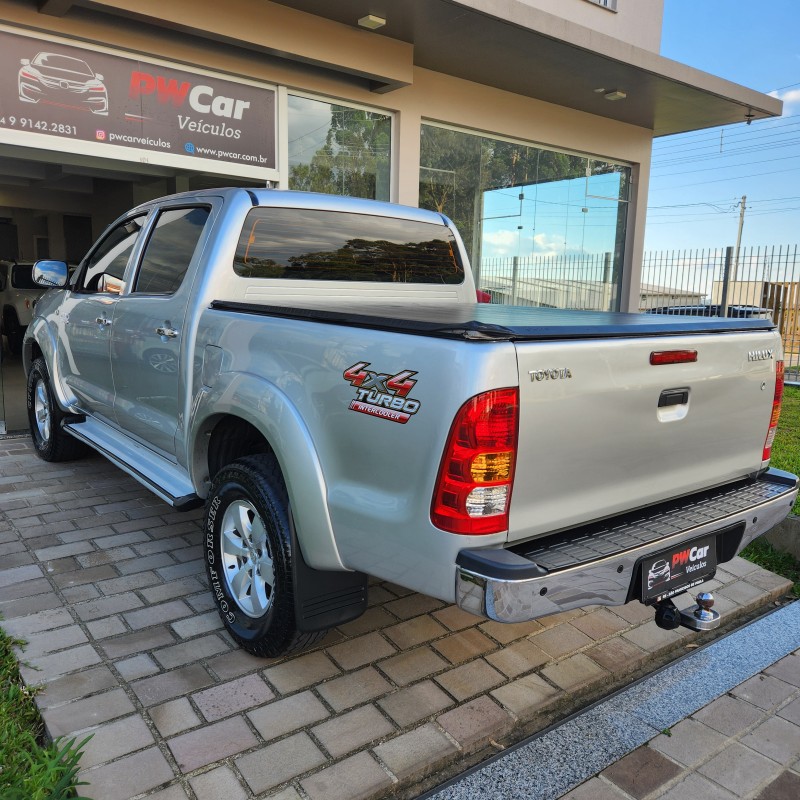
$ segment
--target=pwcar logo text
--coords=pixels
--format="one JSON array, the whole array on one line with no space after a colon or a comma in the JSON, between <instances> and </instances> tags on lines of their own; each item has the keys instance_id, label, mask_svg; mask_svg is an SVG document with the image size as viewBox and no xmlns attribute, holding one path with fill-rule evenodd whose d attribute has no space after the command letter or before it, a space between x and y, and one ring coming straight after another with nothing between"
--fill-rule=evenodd
<instances>
[{"instance_id":1,"label":"pwcar logo text","mask_svg":"<svg viewBox=\"0 0 800 800\"><path fill-rule=\"evenodd\" d=\"M403 424L404 424L420 409L420 402L407 397L417 382L411 378L418 373L414 371L404 370L393 375L377 373L366 369L370 364L366 362L358 362L343 372L343 376L346 381L356 388L356 398L350 404L348 409Z\"/></svg>"},{"instance_id":2,"label":"pwcar logo text","mask_svg":"<svg viewBox=\"0 0 800 800\"><path fill-rule=\"evenodd\" d=\"M683 566L685 573L690 573L702 569L707 566L707 561L703 560L708 556L709 546L697 547L696 546L673 554L671 566L673 574L677 568Z\"/></svg>"},{"instance_id":3,"label":"pwcar logo text","mask_svg":"<svg viewBox=\"0 0 800 800\"><path fill-rule=\"evenodd\" d=\"M177 108L182 107L186 100L193 111L200 114L208 114L220 118L242 120L245 111L251 106L250 101L222 95L217 95L213 87L203 84L192 85L187 81L180 82L176 79L159 75L154 75L141 71L132 71L129 89L129 98L136 99L144 95L155 95L159 104L164 105L170 104Z\"/></svg>"}]
</instances>

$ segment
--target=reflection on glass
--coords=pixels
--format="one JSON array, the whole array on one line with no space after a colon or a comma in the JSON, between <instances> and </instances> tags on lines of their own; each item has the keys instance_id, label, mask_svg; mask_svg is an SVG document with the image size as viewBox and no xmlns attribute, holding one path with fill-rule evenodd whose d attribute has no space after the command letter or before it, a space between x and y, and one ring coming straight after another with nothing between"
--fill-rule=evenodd
<instances>
[{"instance_id":1,"label":"reflection on glass","mask_svg":"<svg viewBox=\"0 0 800 800\"><path fill-rule=\"evenodd\" d=\"M234 264L235 272L243 277L315 280L461 284L465 273L456 255L455 240L449 228L440 225L349 213L299 209L256 208L249 212L237 248Z\"/></svg>"},{"instance_id":2,"label":"reflection on glass","mask_svg":"<svg viewBox=\"0 0 800 800\"><path fill-rule=\"evenodd\" d=\"M146 246L133 292L156 294L170 294L178 289L188 268L210 212L207 207L171 209L162 211Z\"/></svg>"},{"instance_id":3,"label":"reflection on glass","mask_svg":"<svg viewBox=\"0 0 800 800\"><path fill-rule=\"evenodd\" d=\"M144 223L145 215L141 215L130 219L114 228L97 246L90 254L83 274L80 289L92 292L103 291L101 284L107 283L101 279L104 274L114 278L119 282L123 280L129 257Z\"/></svg>"},{"instance_id":4,"label":"reflection on glass","mask_svg":"<svg viewBox=\"0 0 800 800\"><path fill-rule=\"evenodd\" d=\"M66 262L54 260L39 260L32 266L15 265L11 284L19 288L32 289L41 289L41 287L62 287L66 285L68 274L68 268ZM19 267L20 275L16 272Z\"/></svg>"},{"instance_id":5,"label":"reflection on glass","mask_svg":"<svg viewBox=\"0 0 800 800\"><path fill-rule=\"evenodd\" d=\"M288 99L289 159L289 189L383 200L389 200L389 188L391 137L391 119L388 115L297 96L290 95Z\"/></svg>"},{"instance_id":6,"label":"reflection on glass","mask_svg":"<svg viewBox=\"0 0 800 800\"><path fill-rule=\"evenodd\" d=\"M480 288L490 294L494 303L606 310L618 307L630 181L630 167L575 154L555 151L424 124L421 129L420 206L440 211L454 220L464 239Z\"/></svg>"}]
</instances>

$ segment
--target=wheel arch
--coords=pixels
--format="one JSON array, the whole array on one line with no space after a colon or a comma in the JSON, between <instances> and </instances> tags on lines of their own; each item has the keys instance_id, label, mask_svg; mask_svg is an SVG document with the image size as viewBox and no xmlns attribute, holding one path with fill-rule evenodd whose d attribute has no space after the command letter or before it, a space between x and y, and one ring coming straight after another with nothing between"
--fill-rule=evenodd
<instances>
[{"instance_id":1,"label":"wheel arch","mask_svg":"<svg viewBox=\"0 0 800 800\"><path fill-rule=\"evenodd\" d=\"M22 358L24 371L27 376L34 361L40 357L44 359L50 376L51 387L60 406L64 409L69 409L70 402L64 394L62 381L56 357L57 348L55 332L42 317L35 317L27 328L22 348Z\"/></svg>"},{"instance_id":2,"label":"wheel arch","mask_svg":"<svg viewBox=\"0 0 800 800\"><path fill-rule=\"evenodd\" d=\"M239 457L261 453L273 453L278 461L288 492L298 540L306 564L317 569L332 570L346 569L340 558L327 505L327 489L321 465L309 431L297 410L286 395L273 384L251 375L236 375L220 394L215 391L201 398L190 434L190 459L199 495L206 496L212 479L218 469Z\"/></svg>"}]
</instances>

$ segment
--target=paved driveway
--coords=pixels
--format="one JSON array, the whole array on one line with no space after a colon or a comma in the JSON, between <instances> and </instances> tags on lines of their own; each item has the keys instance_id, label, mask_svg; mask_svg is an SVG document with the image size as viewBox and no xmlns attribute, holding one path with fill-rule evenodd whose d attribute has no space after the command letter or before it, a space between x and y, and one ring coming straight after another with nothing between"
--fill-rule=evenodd
<instances>
[{"instance_id":1,"label":"paved driveway","mask_svg":"<svg viewBox=\"0 0 800 800\"><path fill-rule=\"evenodd\" d=\"M259 660L234 647L210 603L201 556L199 513L178 514L101 457L52 466L37 459L27 438L0 440L0 612L5 630L28 639L22 671L27 682L45 684L38 700L51 736L94 734L82 759L83 794L96 800L142 797L161 800L265 798L327 800L409 795L548 722L590 697L607 691L633 671L647 669L668 651L682 651L696 633L661 631L652 621L652 612L639 604L570 612L527 624L502 625L477 618L436 600L381 581L371 585L369 610L362 618L332 631L316 649L287 659ZM777 598L789 583L738 558L720 570L714 583L720 611L740 615Z\"/></svg>"}]
</instances>

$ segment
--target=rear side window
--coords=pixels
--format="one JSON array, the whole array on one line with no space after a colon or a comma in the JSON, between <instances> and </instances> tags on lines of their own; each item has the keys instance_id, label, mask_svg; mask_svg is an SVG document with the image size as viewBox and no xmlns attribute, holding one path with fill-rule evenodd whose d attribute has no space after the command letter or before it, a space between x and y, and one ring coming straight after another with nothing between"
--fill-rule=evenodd
<instances>
[{"instance_id":1,"label":"rear side window","mask_svg":"<svg viewBox=\"0 0 800 800\"><path fill-rule=\"evenodd\" d=\"M17 264L12 267L12 286L19 289L30 290L37 290L41 291L42 287L38 286L33 280L32 275L32 264L27 264L21 265Z\"/></svg>"},{"instance_id":2,"label":"rear side window","mask_svg":"<svg viewBox=\"0 0 800 800\"><path fill-rule=\"evenodd\" d=\"M452 284L461 284L464 279L464 269L458 257L455 239L451 231L444 225L349 213L301 209L257 208L249 212L239 240L233 267L237 274L247 278Z\"/></svg>"},{"instance_id":3,"label":"rear side window","mask_svg":"<svg viewBox=\"0 0 800 800\"><path fill-rule=\"evenodd\" d=\"M133 291L138 293L161 294L172 294L179 288L187 271L210 212L207 207L190 207L164 210L160 213L144 252Z\"/></svg>"}]
</instances>

